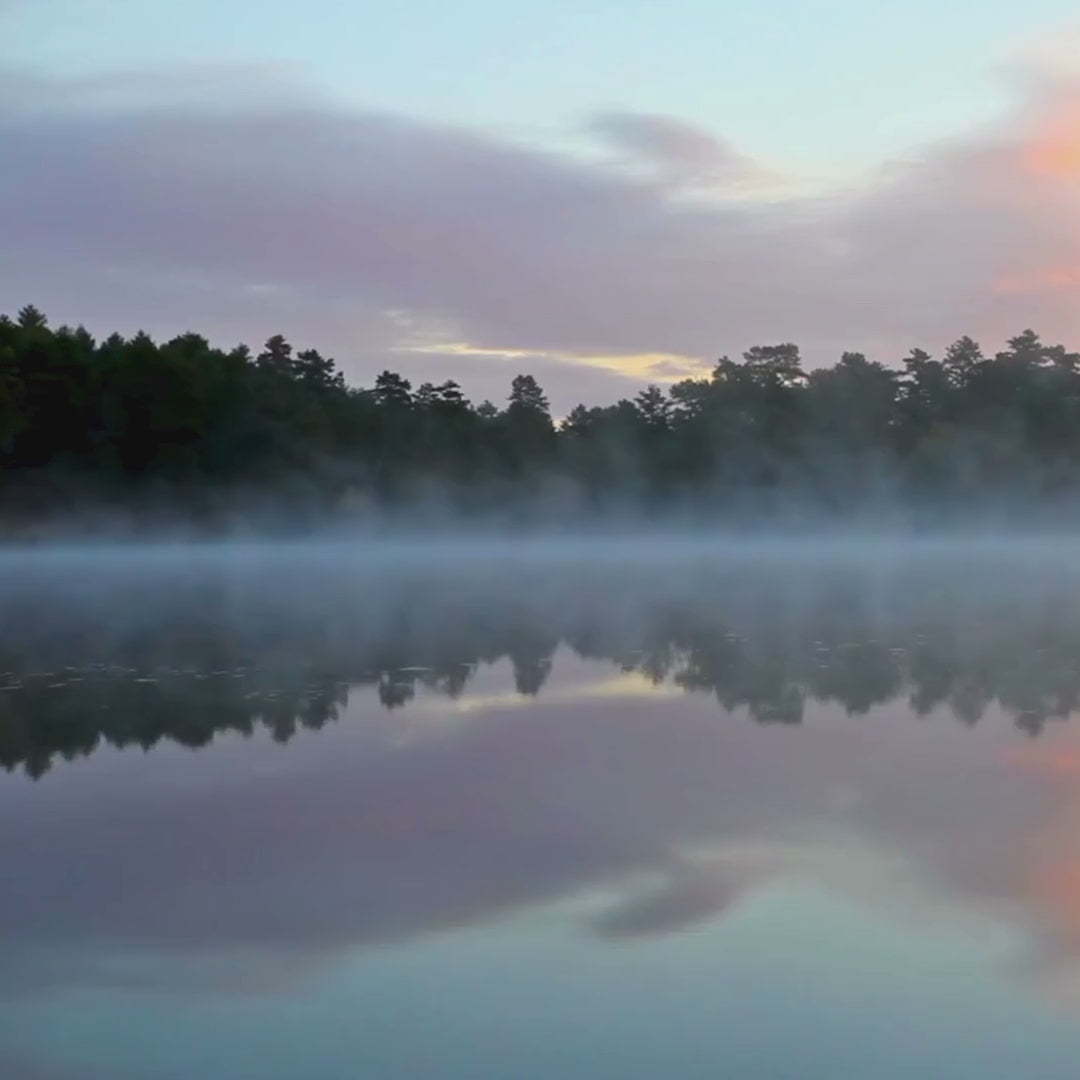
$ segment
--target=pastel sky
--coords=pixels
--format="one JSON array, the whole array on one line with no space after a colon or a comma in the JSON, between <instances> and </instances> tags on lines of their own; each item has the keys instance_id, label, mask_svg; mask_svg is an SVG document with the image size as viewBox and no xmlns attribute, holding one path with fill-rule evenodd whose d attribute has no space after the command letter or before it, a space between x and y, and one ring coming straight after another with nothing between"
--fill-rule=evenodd
<instances>
[{"instance_id":1,"label":"pastel sky","mask_svg":"<svg viewBox=\"0 0 1080 1080\"><path fill-rule=\"evenodd\" d=\"M58 321L166 335L194 327L224 344L260 341L276 330L335 355L352 380L364 382L389 365L418 380L457 377L473 396L500 399L517 370L533 370L559 408L626 395L647 381L671 381L754 344L794 338L814 365L855 347L892 362L914 345L937 349L966 332L992 347L1029 324L1054 340L1080 340L1080 65L1074 0L912 0L904 5L836 0L778 0L766 5L699 0L551 0L544 4L418 0L393 5L325 0L0 0L0 310L34 301Z\"/></svg>"}]
</instances>

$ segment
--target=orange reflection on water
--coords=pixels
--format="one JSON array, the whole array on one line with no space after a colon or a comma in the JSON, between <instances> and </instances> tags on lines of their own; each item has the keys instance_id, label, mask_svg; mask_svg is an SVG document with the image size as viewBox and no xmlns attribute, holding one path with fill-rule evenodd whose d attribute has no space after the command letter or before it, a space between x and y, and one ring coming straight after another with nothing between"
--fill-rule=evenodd
<instances>
[{"instance_id":1,"label":"orange reflection on water","mask_svg":"<svg viewBox=\"0 0 1080 1080\"><path fill-rule=\"evenodd\" d=\"M1055 742L1012 749L1005 756L1009 765L1039 777L1050 786L1047 817L1020 854L1024 892L1054 955L1053 967L1072 968L1080 961L1080 746L1070 732Z\"/></svg>"}]
</instances>

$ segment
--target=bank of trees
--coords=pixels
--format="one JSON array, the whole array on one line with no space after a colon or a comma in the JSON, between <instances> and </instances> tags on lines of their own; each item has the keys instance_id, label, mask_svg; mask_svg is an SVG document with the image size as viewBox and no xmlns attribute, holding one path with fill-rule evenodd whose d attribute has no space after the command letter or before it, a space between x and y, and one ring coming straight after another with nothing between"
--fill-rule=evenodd
<instances>
[{"instance_id":1,"label":"bank of trees","mask_svg":"<svg viewBox=\"0 0 1080 1080\"><path fill-rule=\"evenodd\" d=\"M722 357L708 377L645 390L606 407L576 407L562 420L553 419L544 390L526 373L513 379L506 402L473 404L454 381L416 386L389 370L364 389L347 385L332 359L272 336L261 350L216 348L196 333L158 344L145 334L96 340L84 329L52 328L39 310L27 306L13 318L0 316L0 515L9 524L47 520L78 509L119 509L149 518L182 518L210 527L247 512L300 525L342 515L359 520L422 507L476 516L563 517L595 511L654 514L660 508L695 517L757 520L775 515L879 516L886 511L933 520L958 514L1071 513L1080 491L1080 355L1025 331L992 356L964 337L937 359L918 349L888 365L848 352L832 367L805 371L795 344L752 347L739 362Z\"/></svg>"}]
</instances>

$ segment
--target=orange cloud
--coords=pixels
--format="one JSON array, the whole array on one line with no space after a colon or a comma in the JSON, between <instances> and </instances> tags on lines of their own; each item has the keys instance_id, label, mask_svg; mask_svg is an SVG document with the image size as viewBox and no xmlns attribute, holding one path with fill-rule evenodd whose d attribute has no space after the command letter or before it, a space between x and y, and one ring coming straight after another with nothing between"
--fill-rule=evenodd
<instances>
[{"instance_id":1,"label":"orange cloud","mask_svg":"<svg viewBox=\"0 0 1080 1080\"><path fill-rule=\"evenodd\" d=\"M1080 91L1076 91L1065 100L1057 104L1041 124L1029 144L1024 155L1024 167L1031 174L1050 179L1080 181Z\"/></svg>"},{"instance_id":2,"label":"orange cloud","mask_svg":"<svg viewBox=\"0 0 1080 1080\"><path fill-rule=\"evenodd\" d=\"M766 198L714 200L711 194L756 187L760 170L724 138L669 117L611 112L591 122L616 159L514 141L470 128L345 108L269 76L240 96L176 78L145 103L134 102L130 76L99 77L88 106L84 82L6 74L0 104L6 158L0 173L0 228L9 257L0 273L0 288L109 330L135 310L163 337L195 320L226 340L263 335L269 301L284 333L358 359L347 374L367 383L389 362L391 349L427 346L414 362L437 380L471 366L480 385L466 385L471 397L502 396L506 358L548 367L565 405L609 399L613 380L670 381L709 370L703 359L765 341L798 340L810 364L833 361L843 348L862 348L888 360L917 343L940 348L964 332L995 343L1031 324L1051 341L1080 334L1074 291L1080 286L1080 78L1041 69L1025 80L1016 108L981 131L938 143L834 188L782 186ZM109 154L86 155L86 145L108 145ZM292 162L288 169L261 168L270 160Z\"/></svg>"},{"instance_id":3,"label":"orange cloud","mask_svg":"<svg viewBox=\"0 0 1080 1080\"><path fill-rule=\"evenodd\" d=\"M1018 211L1012 243L1001 247L996 260L1000 268L989 284L993 296L1014 298L1021 314L1033 304L1048 304L1062 313L1063 321L1076 324L1067 314L1080 285L1080 84L1073 79L1046 86L1023 114L1023 126L1014 136L1005 179Z\"/></svg>"},{"instance_id":4,"label":"orange cloud","mask_svg":"<svg viewBox=\"0 0 1080 1080\"><path fill-rule=\"evenodd\" d=\"M1059 290L1080 289L1080 262L1076 265L1053 265L1026 272L1004 275L996 279L993 285L994 291L999 294L1007 295L1054 292Z\"/></svg>"}]
</instances>

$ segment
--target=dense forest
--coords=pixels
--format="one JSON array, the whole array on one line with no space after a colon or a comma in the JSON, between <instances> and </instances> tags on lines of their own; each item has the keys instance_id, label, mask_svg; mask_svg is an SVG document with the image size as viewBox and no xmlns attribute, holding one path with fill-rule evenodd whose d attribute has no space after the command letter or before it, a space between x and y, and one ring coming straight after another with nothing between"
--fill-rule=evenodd
<instances>
[{"instance_id":1,"label":"dense forest","mask_svg":"<svg viewBox=\"0 0 1080 1080\"><path fill-rule=\"evenodd\" d=\"M7 536L84 511L84 521L133 520L154 524L183 521L207 530L246 523L303 528L335 520L361 524L410 514L452 511L466 519L563 521L590 514L744 521L860 518L930 523L1024 515L1069 522L1080 516L1080 357L1025 330L993 357L964 337L937 359L918 349L889 365L848 352L832 367L806 371L793 343L750 348L740 361L720 358L710 376L646 389L606 407L578 407L556 422L542 388L526 373L513 378L506 402L472 404L454 381L416 386L387 370L368 388L349 387L332 359L273 336L257 354L243 345L225 352L193 332L159 344L145 334L96 340L84 329L51 328L41 311L25 306L14 319L0 315L0 515Z\"/></svg>"}]
</instances>

